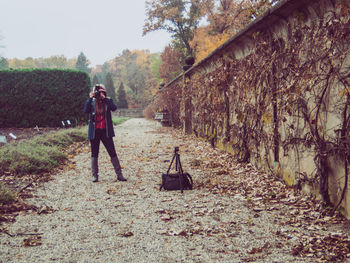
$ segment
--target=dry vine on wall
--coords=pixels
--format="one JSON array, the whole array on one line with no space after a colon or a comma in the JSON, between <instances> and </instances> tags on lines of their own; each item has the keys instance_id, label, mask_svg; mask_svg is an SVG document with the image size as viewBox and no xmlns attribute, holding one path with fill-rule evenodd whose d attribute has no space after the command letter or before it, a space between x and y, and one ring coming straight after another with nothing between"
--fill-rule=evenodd
<instances>
[{"instance_id":1,"label":"dry vine on wall","mask_svg":"<svg viewBox=\"0 0 350 263\"><path fill-rule=\"evenodd\" d=\"M254 47L246 57L238 60L228 56L212 59L209 72L204 74L198 72L173 83L160 92L151 106L153 112L165 108L172 113L174 127L181 127L186 114L180 116L180 106L191 113L191 128L196 135L207 138L214 146L220 142L232 146L238 159L244 162L250 161L261 167L265 166L274 174L274 165L286 159L292 164L298 183L306 182L319 185L319 191L326 205L331 203L329 192L330 160L332 156L342 160L344 168L344 182L348 182L348 168L350 157L350 29L349 15L350 11L348 2L335 0L332 11L317 10L318 6L313 6L316 14L324 14L321 18L302 11L295 11L293 16L283 21L289 36L279 36L273 31L257 32L253 35ZM305 154L314 156L314 171L306 175L301 164ZM339 206L345 195L347 183L343 183L343 188L334 209Z\"/></svg>"},{"instance_id":2,"label":"dry vine on wall","mask_svg":"<svg viewBox=\"0 0 350 263\"><path fill-rule=\"evenodd\" d=\"M204 76L198 74L191 77L186 84L187 91L185 96L191 96L192 106L192 123L194 132L200 136L205 137L214 144L219 140L232 145L241 161L257 160L265 163L273 174L273 164L279 162L281 158L297 158L293 162L300 163L304 151L311 152L314 157L315 171L312 175L299 176L298 180L319 184L320 193L326 204L332 203L328 192L329 164L329 157L337 155L344 159L345 182L347 182L350 151L349 143L350 127L349 68L344 66L349 58L350 28L349 19L344 11L348 7L343 5L335 9L333 13L328 12L324 17L313 17L298 10L287 23L289 35L287 40L270 32L258 32L255 36L255 46L250 55L240 60L233 60L226 57L216 60L212 70ZM337 205L339 205L345 194L345 184ZM291 151L296 152L295 157L288 157ZM335 125L331 118L338 121ZM301 170L299 175L305 175Z\"/></svg>"},{"instance_id":3,"label":"dry vine on wall","mask_svg":"<svg viewBox=\"0 0 350 263\"><path fill-rule=\"evenodd\" d=\"M180 119L180 103L182 99L181 86L177 85L168 86L159 91L152 103L146 107L144 111L146 117L152 119L155 117L155 113L163 111L168 111L170 116L171 121L173 126L178 128L182 126Z\"/></svg>"}]
</instances>

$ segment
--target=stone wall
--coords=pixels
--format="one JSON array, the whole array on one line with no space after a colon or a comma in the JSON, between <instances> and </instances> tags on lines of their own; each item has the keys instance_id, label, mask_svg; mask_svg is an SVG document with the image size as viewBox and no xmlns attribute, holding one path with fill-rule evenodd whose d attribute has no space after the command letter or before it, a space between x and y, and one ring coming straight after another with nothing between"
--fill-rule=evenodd
<instances>
[{"instance_id":1,"label":"stone wall","mask_svg":"<svg viewBox=\"0 0 350 263\"><path fill-rule=\"evenodd\" d=\"M258 168L283 178L288 185L301 188L321 198L327 203L337 204L342 200L341 206L345 215L350 218L350 193L345 187L348 183L348 165L350 156L350 29L348 1L315 0L285 0L275 6L196 65L164 87L158 97L164 97L166 93L178 94L173 98L180 105L179 114L180 121L173 124L188 133L193 133L208 140L215 146L226 150L236 156L239 161L249 161ZM178 109L172 109L173 103L155 99L157 107L176 113Z\"/></svg>"}]
</instances>

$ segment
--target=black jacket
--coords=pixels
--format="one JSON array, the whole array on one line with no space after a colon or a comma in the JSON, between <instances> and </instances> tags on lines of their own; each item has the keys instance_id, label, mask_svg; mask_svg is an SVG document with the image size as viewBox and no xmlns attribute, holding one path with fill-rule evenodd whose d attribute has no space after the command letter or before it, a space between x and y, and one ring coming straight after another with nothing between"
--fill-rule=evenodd
<instances>
[{"instance_id":1,"label":"black jacket","mask_svg":"<svg viewBox=\"0 0 350 263\"><path fill-rule=\"evenodd\" d=\"M96 104L96 100L94 99L89 98L86 102L84 108L84 112L90 114L88 129L88 139L90 140L94 139L95 135L95 128ZM109 137L113 137L115 136L112 119L111 112L111 111L115 111L117 108L112 99L108 98L105 98L105 109L106 129L106 136Z\"/></svg>"}]
</instances>

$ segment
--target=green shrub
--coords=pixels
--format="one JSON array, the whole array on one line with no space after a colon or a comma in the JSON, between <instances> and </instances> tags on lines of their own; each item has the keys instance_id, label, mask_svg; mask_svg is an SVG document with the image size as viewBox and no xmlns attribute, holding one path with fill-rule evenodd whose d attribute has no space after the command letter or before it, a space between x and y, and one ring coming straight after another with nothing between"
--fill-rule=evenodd
<instances>
[{"instance_id":1,"label":"green shrub","mask_svg":"<svg viewBox=\"0 0 350 263\"><path fill-rule=\"evenodd\" d=\"M84 72L73 70L47 69L24 69L22 70L0 70L0 127L26 127L45 126L56 127L61 126L61 121L69 119L72 123L80 123L87 121L87 115L82 110L90 89L90 77Z\"/></svg>"}]
</instances>

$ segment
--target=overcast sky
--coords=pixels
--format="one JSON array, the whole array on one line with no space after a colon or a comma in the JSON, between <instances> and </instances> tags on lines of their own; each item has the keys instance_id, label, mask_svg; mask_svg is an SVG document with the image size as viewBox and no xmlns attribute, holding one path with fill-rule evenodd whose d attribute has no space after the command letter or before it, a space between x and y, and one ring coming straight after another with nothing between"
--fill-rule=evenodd
<instances>
[{"instance_id":1,"label":"overcast sky","mask_svg":"<svg viewBox=\"0 0 350 263\"><path fill-rule=\"evenodd\" d=\"M151 53L161 52L170 41L169 34L163 31L159 32L151 32L142 38L142 29L145 18L145 0L0 0L0 34L3 38L0 43L4 48L0 48L0 55L9 58L15 58L23 59L29 57L35 58L56 55L63 55L69 58L77 57L82 51L91 62L91 65L102 64L120 54L125 49L149 49Z\"/></svg>"}]
</instances>

